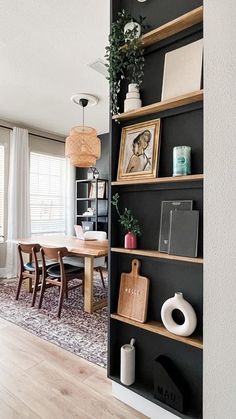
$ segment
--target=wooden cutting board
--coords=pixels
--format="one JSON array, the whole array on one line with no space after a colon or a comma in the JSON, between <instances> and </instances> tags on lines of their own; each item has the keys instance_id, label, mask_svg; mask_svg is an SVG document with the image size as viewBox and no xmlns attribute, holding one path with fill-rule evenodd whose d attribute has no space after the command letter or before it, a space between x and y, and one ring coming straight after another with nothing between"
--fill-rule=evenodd
<instances>
[{"instance_id":1,"label":"wooden cutting board","mask_svg":"<svg viewBox=\"0 0 236 419\"><path fill-rule=\"evenodd\" d=\"M138 259L132 259L132 269L130 273L121 273L120 288L119 293L118 308L117 313L122 316L129 318L142 323L146 322L147 314L147 310L149 290L149 279L145 277L139 275L141 263Z\"/></svg>"}]
</instances>

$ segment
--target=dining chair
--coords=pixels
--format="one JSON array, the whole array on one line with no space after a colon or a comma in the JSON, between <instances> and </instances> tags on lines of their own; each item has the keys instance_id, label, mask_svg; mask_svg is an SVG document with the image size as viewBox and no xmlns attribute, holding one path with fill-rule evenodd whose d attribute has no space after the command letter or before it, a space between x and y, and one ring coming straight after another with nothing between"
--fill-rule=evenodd
<instances>
[{"instance_id":1,"label":"dining chair","mask_svg":"<svg viewBox=\"0 0 236 419\"><path fill-rule=\"evenodd\" d=\"M42 247L40 251L42 259L42 283L40 296L38 308L41 308L44 295L46 288L56 286L60 289L58 308L57 315L59 319L61 316L61 312L64 299L65 296L68 297L68 292L76 288L84 285L84 272L83 268L77 267L64 262L64 258L68 255L68 251L66 247ZM57 263L50 267L46 266L47 259L51 260L55 260ZM80 279L80 282L70 286L69 287L68 282L74 279Z\"/></svg>"},{"instance_id":2,"label":"dining chair","mask_svg":"<svg viewBox=\"0 0 236 419\"><path fill-rule=\"evenodd\" d=\"M40 275L42 272L42 265L39 264L37 256L40 250L40 245L36 243L32 244L19 243L17 247L19 260L19 264L18 283L17 288L16 295L15 299L18 300L21 289L22 284L24 280L29 280L32 289L32 281L33 283L33 294L31 306L34 307L37 292L39 289ZM25 263L24 260L24 254L27 254L29 257L29 262Z\"/></svg>"},{"instance_id":3,"label":"dining chair","mask_svg":"<svg viewBox=\"0 0 236 419\"><path fill-rule=\"evenodd\" d=\"M100 274L101 279L103 287L105 288L105 284L103 274L103 270L106 266L106 258L104 257L96 257L98 258L94 258L94 269L98 271ZM88 231L84 233L84 240L106 240L107 238L107 233L104 231ZM84 258L77 256L71 256L67 258L66 257L66 262L69 263L74 266L79 267L84 269Z\"/></svg>"}]
</instances>

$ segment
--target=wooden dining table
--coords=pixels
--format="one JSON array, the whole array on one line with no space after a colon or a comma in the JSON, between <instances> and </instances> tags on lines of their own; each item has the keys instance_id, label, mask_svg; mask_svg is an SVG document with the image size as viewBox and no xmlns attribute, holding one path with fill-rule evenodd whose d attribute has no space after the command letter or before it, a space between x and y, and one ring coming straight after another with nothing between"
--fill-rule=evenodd
<instances>
[{"instance_id":1,"label":"wooden dining table","mask_svg":"<svg viewBox=\"0 0 236 419\"><path fill-rule=\"evenodd\" d=\"M99 257L108 256L108 240L102 240L104 241L96 240L86 240L81 240L73 236L51 235L34 235L27 238L17 240L22 243L38 243L42 246L65 247L69 250L69 256L79 256L84 258L85 265L84 272L84 312L91 313L107 305L107 299L103 299L98 302L94 303L93 298L93 284L94 258Z\"/></svg>"}]
</instances>

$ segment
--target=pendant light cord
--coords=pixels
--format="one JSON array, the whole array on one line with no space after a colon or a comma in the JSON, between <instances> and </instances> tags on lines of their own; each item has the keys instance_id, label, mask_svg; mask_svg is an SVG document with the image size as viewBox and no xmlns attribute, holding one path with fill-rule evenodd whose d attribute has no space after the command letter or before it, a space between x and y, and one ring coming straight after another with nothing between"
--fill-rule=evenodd
<instances>
[{"instance_id":1,"label":"pendant light cord","mask_svg":"<svg viewBox=\"0 0 236 419\"><path fill-rule=\"evenodd\" d=\"M84 131L84 110L85 108L88 104L88 100L84 98L81 98L79 102L80 106L81 105L83 109L82 122L83 120L83 133Z\"/></svg>"},{"instance_id":2,"label":"pendant light cord","mask_svg":"<svg viewBox=\"0 0 236 419\"><path fill-rule=\"evenodd\" d=\"M83 133L84 131L84 111L85 107L83 105L83 114L82 118L83 128Z\"/></svg>"}]
</instances>

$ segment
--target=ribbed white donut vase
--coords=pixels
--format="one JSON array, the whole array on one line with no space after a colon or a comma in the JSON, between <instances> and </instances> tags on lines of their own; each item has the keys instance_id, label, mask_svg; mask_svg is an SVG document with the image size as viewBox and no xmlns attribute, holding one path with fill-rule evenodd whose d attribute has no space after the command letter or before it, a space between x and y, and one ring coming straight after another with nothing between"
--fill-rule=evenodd
<instances>
[{"instance_id":1,"label":"ribbed white donut vase","mask_svg":"<svg viewBox=\"0 0 236 419\"><path fill-rule=\"evenodd\" d=\"M172 333L181 336L190 336L194 331L196 329L197 321L196 313L190 303L185 300L182 293L178 292L179 293L175 293L175 296L165 301L162 307L161 311L161 315L162 321L167 330ZM181 325L175 322L172 316L172 313L174 309L180 310L184 317L184 323Z\"/></svg>"}]
</instances>

